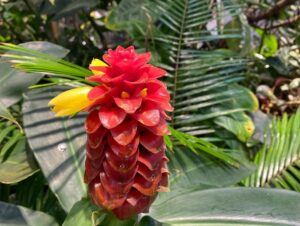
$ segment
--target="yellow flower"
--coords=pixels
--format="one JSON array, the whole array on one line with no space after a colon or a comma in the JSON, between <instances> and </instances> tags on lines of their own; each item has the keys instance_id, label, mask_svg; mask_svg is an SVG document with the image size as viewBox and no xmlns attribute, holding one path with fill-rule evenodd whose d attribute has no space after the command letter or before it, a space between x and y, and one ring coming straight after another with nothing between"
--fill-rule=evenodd
<instances>
[{"instance_id":1,"label":"yellow flower","mask_svg":"<svg viewBox=\"0 0 300 226\"><path fill-rule=\"evenodd\" d=\"M56 113L55 116L59 117L71 115L83 110L95 102L88 99L88 94L92 87L86 86L82 87L80 87L69 90L62 93L52 99L48 104L49 106L53 106L52 111Z\"/></svg>"},{"instance_id":2,"label":"yellow flower","mask_svg":"<svg viewBox=\"0 0 300 226\"><path fill-rule=\"evenodd\" d=\"M107 64L102 61L98 59L94 58L90 64L89 66L90 68L97 67L104 67L108 66ZM103 75L104 73L96 69L91 69L91 71L92 71L94 75Z\"/></svg>"}]
</instances>

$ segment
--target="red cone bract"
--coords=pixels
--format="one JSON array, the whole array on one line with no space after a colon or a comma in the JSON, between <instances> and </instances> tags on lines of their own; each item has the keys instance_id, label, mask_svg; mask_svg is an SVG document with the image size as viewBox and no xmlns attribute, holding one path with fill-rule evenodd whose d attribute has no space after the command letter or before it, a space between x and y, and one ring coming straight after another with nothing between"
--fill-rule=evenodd
<instances>
[{"instance_id":1,"label":"red cone bract","mask_svg":"<svg viewBox=\"0 0 300 226\"><path fill-rule=\"evenodd\" d=\"M89 68L94 71L99 71L99 75L95 75L88 78L89 81L98 82L99 86L94 87L88 95L89 99L96 100L89 110L85 125L88 136L87 145L85 181L88 185L90 194L95 204L110 210L120 219L125 219L142 212L147 212L158 192L168 190L168 180L167 159L165 155L165 145L162 137L168 133L166 121L167 116L165 112L173 110L169 102L170 98L165 85L157 79L165 74L164 70L147 64L151 57L150 53L137 54L133 47L126 48L118 47L115 51L111 50L102 57L109 66L105 67L94 66Z\"/></svg>"}]
</instances>

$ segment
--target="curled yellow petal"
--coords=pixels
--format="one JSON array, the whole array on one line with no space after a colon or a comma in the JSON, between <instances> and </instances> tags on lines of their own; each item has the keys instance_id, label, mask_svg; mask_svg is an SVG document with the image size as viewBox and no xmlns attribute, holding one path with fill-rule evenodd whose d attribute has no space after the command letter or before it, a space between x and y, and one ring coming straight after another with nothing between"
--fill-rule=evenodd
<instances>
[{"instance_id":1,"label":"curled yellow petal","mask_svg":"<svg viewBox=\"0 0 300 226\"><path fill-rule=\"evenodd\" d=\"M107 64L102 61L98 59L94 58L90 64L89 66L92 67L99 66L104 67L108 66ZM94 75L100 75L104 74L103 72L96 70L90 70L92 71Z\"/></svg>"},{"instance_id":2,"label":"curled yellow petal","mask_svg":"<svg viewBox=\"0 0 300 226\"><path fill-rule=\"evenodd\" d=\"M59 117L71 115L83 110L95 102L88 99L88 94L92 87L86 86L84 87L80 87L69 90L62 93L52 99L48 104L49 106L53 106L52 111L56 113L55 116Z\"/></svg>"}]
</instances>

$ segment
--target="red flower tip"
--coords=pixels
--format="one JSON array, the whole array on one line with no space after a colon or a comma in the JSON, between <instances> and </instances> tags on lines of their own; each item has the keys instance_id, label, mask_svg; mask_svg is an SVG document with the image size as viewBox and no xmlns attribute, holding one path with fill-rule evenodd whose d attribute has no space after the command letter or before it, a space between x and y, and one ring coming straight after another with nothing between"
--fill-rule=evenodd
<instances>
[{"instance_id":1,"label":"red flower tip","mask_svg":"<svg viewBox=\"0 0 300 226\"><path fill-rule=\"evenodd\" d=\"M85 126L88 136L86 162L85 181L89 186L89 193L95 203L113 212L118 218L123 219L129 218L138 213L147 212L158 192L168 191L168 172L166 164L165 147L163 136L169 133L166 122L169 118L165 112L174 110L169 102L170 96L165 85L156 79L167 73L163 70L149 64L151 53L137 53L133 46L126 48L119 46L115 50L109 49L107 54L103 56L107 66L91 64L90 68L95 74L87 79L101 84L92 88L88 95L89 99L95 101L90 108L90 113L86 120Z\"/></svg>"}]
</instances>

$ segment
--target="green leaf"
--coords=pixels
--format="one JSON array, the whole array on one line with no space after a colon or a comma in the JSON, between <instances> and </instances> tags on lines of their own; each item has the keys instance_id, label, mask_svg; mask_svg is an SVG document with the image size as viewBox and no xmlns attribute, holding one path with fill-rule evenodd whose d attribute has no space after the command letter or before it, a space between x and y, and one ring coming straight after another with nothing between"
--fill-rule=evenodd
<instances>
[{"instance_id":1,"label":"green leaf","mask_svg":"<svg viewBox=\"0 0 300 226\"><path fill-rule=\"evenodd\" d=\"M1 129L2 129L0 133L0 144L2 143L5 138L7 138L7 135L14 130L15 130L16 126L14 125L7 126L7 125L3 123L2 125L1 123Z\"/></svg>"},{"instance_id":2,"label":"green leaf","mask_svg":"<svg viewBox=\"0 0 300 226\"><path fill-rule=\"evenodd\" d=\"M136 26L143 26L143 24L146 24L148 20L155 20L153 17L153 11L149 10L154 3L150 1L144 0L123 0L118 5L114 7L108 16L106 17L105 22L106 27L112 30L125 30L129 31L129 33L134 30Z\"/></svg>"},{"instance_id":3,"label":"green leaf","mask_svg":"<svg viewBox=\"0 0 300 226\"><path fill-rule=\"evenodd\" d=\"M169 129L175 139L176 138L180 143L180 144L188 148L195 153L199 155L202 153L206 153L219 159L229 164L236 166L238 166L238 165L237 161L233 159L230 155L220 148L219 148L213 144L204 140L191 135L187 133L183 133L178 131L171 127L169 127Z\"/></svg>"},{"instance_id":4,"label":"green leaf","mask_svg":"<svg viewBox=\"0 0 300 226\"><path fill-rule=\"evenodd\" d=\"M261 54L266 57L269 57L275 55L277 51L278 47L278 40L276 36L272 34L267 34L266 32L268 31L264 31L260 29L256 29L257 33L261 36L263 44L260 50L260 54Z\"/></svg>"},{"instance_id":5,"label":"green leaf","mask_svg":"<svg viewBox=\"0 0 300 226\"><path fill-rule=\"evenodd\" d=\"M212 189L201 191L195 191L174 197L164 202L157 205L153 205L150 210L150 215L159 221L167 224L176 226L209 225L253 225L257 226L264 225L299 225L300 221L299 208L300 210L300 195L299 193L273 189L241 188L224 188L222 189Z\"/></svg>"},{"instance_id":6,"label":"green leaf","mask_svg":"<svg viewBox=\"0 0 300 226\"><path fill-rule=\"evenodd\" d=\"M300 162L300 120L300 109L298 109L296 113L289 118L285 113L281 119L274 119L271 125L266 130L264 133L265 142L261 149L257 153L253 162L258 166L256 171L244 181L245 186L262 187L274 187L300 191L299 181L300 179L300 168L299 170Z\"/></svg>"},{"instance_id":7,"label":"green leaf","mask_svg":"<svg viewBox=\"0 0 300 226\"><path fill-rule=\"evenodd\" d=\"M76 202L86 195L86 186L83 181L83 170L85 151L85 139L84 122L85 114L80 114L73 118L55 118L53 113L47 105L50 99L65 89L61 88L53 89L46 88L31 91L25 94L23 108L23 117L25 132L30 146L52 190L57 196L64 209L68 212Z\"/></svg>"},{"instance_id":8,"label":"green leaf","mask_svg":"<svg viewBox=\"0 0 300 226\"><path fill-rule=\"evenodd\" d=\"M0 201L0 225L3 226L59 226L56 222L53 217L44 213L37 211L35 211L19 206L3 202Z\"/></svg>"},{"instance_id":9,"label":"green leaf","mask_svg":"<svg viewBox=\"0 0 300 226\"><path fill-rule=\"evenodd\" d=\"M166 145L167 149L170 149L168 150L173 151L173 144L171 139L169 135L165 135L164 137L164 141Z\"/></svg>"},{"instance_id":10,"label":"green leaf","mask_svg":"<svg viewBox=\"0 0 300 226\"><path fill-rule=\"evenodd\" d=\"M23 180L27 178L39 170L35 163L31 152L28 152L27 144L25 137L21 136L20 138L12 149L12 150L9 149L5 152L1 150L0 157L1 162L0 167L0 182L2 183L9 184L16 183Z\"/></svg>"},{"instance_id":11,"label":"green leaf","mask_svg":"<svg viewBox=\"0 0 300 226\"><path fill-rule=\"evenodd\" d=\"M204 155L200 156L188 151L184 148L178 148L173 153L169 153L168 158L170 159L169 166L171 171L170 182L172 191L172 185L174 185L174 191L178 188L188 188L188 189L196 187L208 188L211 187L222 187L232 185L236 183L249 174L254 170L254 166L245 160L242 162L242 158L238 152L235 155L236 159L240 159L241 165L238 167L231 166L221 162L212 160Z\"/></svg>"},{"instance_id":12,"label":"green leaf","mask_svg":"<svg viewBox=\"0 0 300 226\"><path fill-rule=\"evenodd\" d=\"M220 127L214 123L214 119L223 116L228 116L234 113L256 110L258 105L256 99L249 90L236 84L244 79L247 68L247 60L242 58L237 52L222 48L214 48L216 43L237 39L242 43L248 33L244 32L244 24L237 26L225 26L229 17L239 23L242 6L237 1L231 0L214 2L214 4L204 0L168 0L164 1L156 0L147 0L139 1L123 0L116 6L108 17L107 25L113 25L115 29L125 29L133 38L136 45L147 50L155 50L155 55L159 55L161 60L158 65L168 70L168 75L165 79L172 98L172 104L175 109L173 113L171 126L178 130L200 136L208 135L217 136L215 131ZM141 31L133 33L133 27L139 27ZM244 47L238 44L240 50ZM207 46L211 46L208 51Z\"/></svg>"},{"instance_id":13,"label":"green leaf","mask_svg":"<svg viewBox=\"0 0 300 226\"><path fill-rule=\"evenodd\" d=\"M241 112L237 112L232 114L228 116L221 116L215 119L214 122L218 125L226 129L236 135L239 140L243 142L246 142L252 135L254 131L254 125L250 117L245 114L246 113Z\"/></svg>"},{"instance_id":14,"label":"green leaf","mask_svg":"<svg viewBox=\"0 0 300 226\"><path fill-rule=\"evenodd\" d=\"M89 199L82 199L73 206L66 219L63 224L63 226L70 226L79 225L86 226L84 225L91 226L130 226L135 225L136 219L134 218L126 220L119 220L113 215L105 210L93 205Z\"/></svg>"},{"instance_id":15,"label":"green leaf","mask_svg":"<svg viewBox=\"0 0 300 226\"><path fill-rule=\"evenodd\" d=\"M95 205L91 204L91 202L89 199L85 198L75 203L73 207L71 209L68 215L63 224L63 226L85 225L89 225L92 226L92 213L97 210L97 207Z\"/></svg>"},{"instance_id":16,"label":"green leaf","mask_svg":"<svg viewBox=\"0 0 300 226\"><path fill-rule=\"evenodd\" d=\"M164 203L164 201L172 197L176 197L178 194L187 193L195 190L229 186L237 183L252 173L255 169L254 165L250 164L240 152L230 153L234 158L239 160L241 166L237 167L231 166L222 162L213 160L204 155L199 156L185 148L181 148L177 146L174 150L174 153L168 153L169 162L168 165L171 174L169 178L170 184L170 192L160 193L155 203Z\"/></svg>"},{"instance_id":17,"label":"green leaf","mask_svg":"<svg viewBox=\"0 0 300 226\"><path fill-rule=\"evenodd\" d=\"M191 127L185 132L192 132L192 127L198 126L205 120L212 119L224 115L229 115L235 112L241 112L247 110L248 106L234 104L242 98L246 99L247 94L241 89L237 87L232 87L233 84L243 79L243 72L247 63L232 51L220 49L207 51L193 47L202 42L233 38L241 38L239 29L231 30L223 29L223 35L220 27L214 30L208 30L207 25L212 21L221 24L224 19L224 15L216 10L215 5L212 9L207 1L195 1L191 0L185 1L175 0L176 1L155 1L156 4L150 10L162 12L158 18L163 35L157 34L153 34L154 44L158 49L162 43L167 47L169 62L164 62L173 69L169 71L170 75L167 80L169 88L171 92L173 105L175 108L173 115L173 124L177 129L181 129L185 127ZM240 6L234 2L227 1L221 3L232 17L236 17Z\"/></svg>"},{"instance_id":18,"label":"green leaf","mask_svg":"<svg viewBox=\"0 0 300 226\"><path fill-rule=\"evenodd\" d=\"M53 7L49 2L44 8L43 13L54 14L53 18L52 16L51 19L52 20L56 20L62 18L60 17L65 17L69 15L74 15L76 12L85 8L92 8L96 6L99 2L98 0L87 0L83 1L79 0L58 0L60 1L55 1L55 5Z\"/></svg>"},{"instance_id":19,"label":"green leaf","mask_svg":"<svg viewBox=\"0 0 300 226\"><path fill-rule=\"evenodd\" d=\"M2 143L0 153L1 156L5 156L5 159L3 159L3 162L6 158L10 153L10 152L14 146L19 140L23 138L23 134L22 134L18 131L13 131L12 135L9 137L5 137L7 141L7 142L3 143L5 144Z\"/></svg>"},{"instance_id":20,"label":"green leaf","mask_svg":"<svg viewBox=\"0 0 300 226\"><path fill-rule=\"evenodd\" d=\"M39 73L62 77L70 80L78 80L80 79L84 81L84 77L87 75L91 75L93 73L87 69L77 65L48 54L28 48L7 43L3 43L0 47L0 50L8 50L19 54L11 54L9 51L7 54L3 54L4 59L9 59L8 61L17 69L26 71L27 72L37 72Z\"/></svg>"},{"instance_id":21,"label":"green leaf","mask_svg":"<svg viewBox=\"0 0 300 226\"><path fill-rule=\"evenodd\" d=\"M4 106L8 107L17 102L22 98L22 95L28 88L30 86L37 83L44 75L33 73L26 73L23 71L17 70L12 68L10 63L4 62L8 59L2 57L0 60L0 69L1 73L0 82L0 100L4 105ZM30 42L21 44L20 46L43 52L56 57L61 58L65 56L69 52L65 48L48 42L36 41L34 42ZM21 57L22 53L15 53L17 55Z\"/></svg>"},{"instance_id":22,"label":"green leaf","mask_svg":"<svg viewBox=\"0 0 300 226\"><path fill-rule=\"evenodd\" d=\"M137 226L162 226L162 224L151 217L149 216L144 216L139 222Z\"/></svg>"},{"instance_id":23,"label":"green leaf","mask_svg":"<svg viewBox=\"0 0 300 226\"><path fill-rule=\"evenodd\" d=\"M1 101L0 99L0 117L4 118L10 121L18 126L21 131L22 133L23 131L23 130L21 126L13 116L10 112L4 105Z\"/></svg>"}]
</instances>

